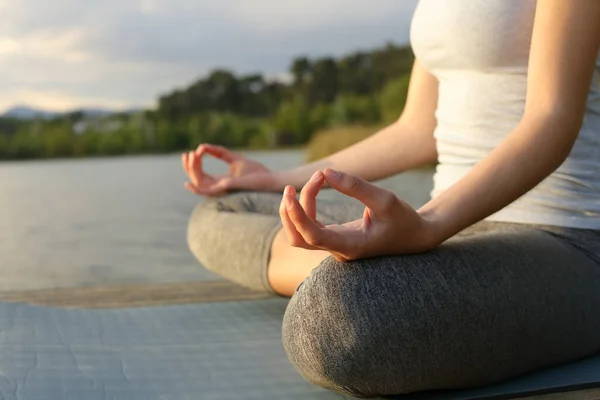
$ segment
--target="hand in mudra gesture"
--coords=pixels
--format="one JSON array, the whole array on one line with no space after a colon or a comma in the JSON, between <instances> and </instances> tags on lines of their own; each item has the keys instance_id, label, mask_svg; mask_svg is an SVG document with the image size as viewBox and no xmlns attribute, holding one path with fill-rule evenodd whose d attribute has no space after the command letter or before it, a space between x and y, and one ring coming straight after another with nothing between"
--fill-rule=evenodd
<instances>
[{"instance_id":1,"label":"hand in mudra gesture","mask_svg":"<svg viewBox=\"0 0 600 400\"><path fill-rule=\"evenodd\" d=\"M210 144L201 144L196 151L182 154L182 166L189 179L184 186L190 191L198 195L211 196L219 196L233 190L269 190L274 180L271 171L261 164L247 158L241 154L229 150L224 147ZM211 175L206 173L203 168L203 158L207 155L214 157L227 163L229 167L227 175Z\"/></svg>"},{"instance_id":2,"label":"hand in mudra gesture","mask_svg":"<svg viewBox=\"0 0 600 400\"><path fill-rule=\"evenodd\" d=\"M290 186L286 187L279 210L285 234L291 246L311 250L326 250L339 261L348 261L379 256L420 253L427 251L437 246L435 239L435 226L411 207L391 192L357 177L327 168L325 172L317 171L302 190L298 200L296 190ZM347 196L355 198L365 205L363 218L345 223L325 226L317 220L317 203L316 198L325 183L335 190Z\"/></svg>"}]
</instances>

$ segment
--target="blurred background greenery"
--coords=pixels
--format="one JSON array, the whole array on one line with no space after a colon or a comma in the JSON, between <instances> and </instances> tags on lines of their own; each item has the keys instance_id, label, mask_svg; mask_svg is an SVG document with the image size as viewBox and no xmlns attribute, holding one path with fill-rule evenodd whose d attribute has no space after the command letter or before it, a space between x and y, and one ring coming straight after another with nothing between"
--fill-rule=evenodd
<instances>
[{"instance_id":1,"label":"blurred background greenery","mask_svg":"<svg viewBox=\"0 0 600 400\"><path fill-rule=\"evenodd\" d=\"M353 53L338 59L329 57L314 59L299 57L291 62L288 81L268 79L259 74L238 76L227 70L218 69L188 86L159 97L157 109L116 113L91 113L84 111L25 119L14 117L0 117L0 160L156 153L165 153L194 148L201 143L207 142L239 149L275 149L308 145L308 159L317 159L370 135L380 127L397 119L405 105L410 72L414 58L411 48L390 43L381 48Z\"/></svg>"}]
</instances>

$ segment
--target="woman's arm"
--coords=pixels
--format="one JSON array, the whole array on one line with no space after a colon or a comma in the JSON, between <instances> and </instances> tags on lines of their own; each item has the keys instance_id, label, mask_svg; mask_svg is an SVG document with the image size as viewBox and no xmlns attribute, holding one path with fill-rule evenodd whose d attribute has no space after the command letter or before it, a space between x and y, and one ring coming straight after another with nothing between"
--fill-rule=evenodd
<instances>
[{"instance_id":1,"label":"woman's arm","mask_svg":"<svg viewBox=\"0 0 600 400\"><path fill-rule=\"evenodd\" d=\"M436 125L435 112L437 107L438 89L438 81L417 62L415 62L412 73L406 105L401 117L394 123L368 138L356 144L323 159L292 170L275 173L275 190L280 191L288 184L300 189L310 178L315 171L329 167L349 173L370 181L382 179L418 166L434 162L438 159L433 134Z\"/></svg>"},{"instance_id":2,"label":"woman's arm","mask_svg":"<svg viewBox=\"0 0 600 400\"><path fill-rule=\"evenodd\" d=\"M538 0L530 59L526 109L521 123L500 145L458 182L420 209L419 213L434 226L435 240L440 243L465 228L505 207L533 188L562 164L570 152L580 130L586 106L586 102L600 44L600 0Z\"/></svg>"}]
</instances>

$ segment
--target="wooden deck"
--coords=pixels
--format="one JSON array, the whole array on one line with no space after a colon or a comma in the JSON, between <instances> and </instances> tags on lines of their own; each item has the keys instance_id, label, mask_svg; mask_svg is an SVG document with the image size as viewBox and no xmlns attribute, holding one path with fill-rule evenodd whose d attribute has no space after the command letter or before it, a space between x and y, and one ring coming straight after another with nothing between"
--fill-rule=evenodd
<instances>
[{"instance_id":1,"label":"wooden deck","mask_svg":"<svg viewBox=\"0 0 600 400\"><path fill-rule=\"evenodd\" d=\"M15 302L36 305L69 308L106 309L174 305L263 299L271 296L267 293L255 292L245 288L226 281L207 282L152 284L93 287L64 288L20 291L0 292L0 302Z\"/></svg>"},{"instance_id":2,"label":"wooden deck","mask_svg":"<svg viewBox=\"0 0 600 400\"><path fill-rule=\"evenodd\" d=\"M68 308L107 309L208 303L255 300L273 297L267 293L255 292L245 288L226 281L214 281L210 282L178 283L126 285L101 287L86 287L0 292L0 302L14 302L35 305ZM511 398L501 397L506 400L600 400L600 389L586 389L576 391L526 397Z\"/></svg>"}]
</instances>

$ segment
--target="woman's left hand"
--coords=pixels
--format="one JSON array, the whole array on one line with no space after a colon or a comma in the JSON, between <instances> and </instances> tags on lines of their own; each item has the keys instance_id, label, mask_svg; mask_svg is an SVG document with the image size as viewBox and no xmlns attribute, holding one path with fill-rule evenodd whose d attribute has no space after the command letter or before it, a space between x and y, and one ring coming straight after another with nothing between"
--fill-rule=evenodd
<instances>
[{"instance_id":1,"label":"woman's left hand","mask_svg":"<svg viewBox=\"0 0 600 400\"><path fill-rule=\"evenodd\" d=\"M324 173L318 170L301 191L300 199L296 199L296 190L291 186L286 187L280 208L280 214L285 232L291 246L312 250L324 250L330 252L338 261L347 261L378 256L419 253L433 249L438 245L433 224L424 218L411 207L389 191L376 186L357 177L328 169ZM366 206L362 219L339 225L325 226L316 220L316 197L325 181L334 189L358 200Z\"/></svg>"}]
</instances>

